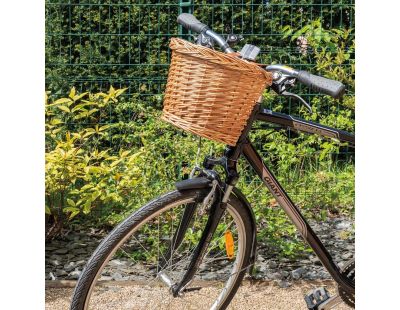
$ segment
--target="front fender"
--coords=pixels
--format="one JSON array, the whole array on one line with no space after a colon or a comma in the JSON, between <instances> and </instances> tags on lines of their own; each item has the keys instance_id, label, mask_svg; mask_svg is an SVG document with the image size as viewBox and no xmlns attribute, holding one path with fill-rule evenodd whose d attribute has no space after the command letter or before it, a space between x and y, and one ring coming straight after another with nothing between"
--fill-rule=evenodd
<instances>
[{"instance_id":1,"label":"front fender","mask_svg":"<svg viewBox=\"0 0 400 310\"><path fill-rule=\"evenodd\" d=\"M197 178L187 179L183 180L175 183L175 186L179 191L191 189L197 189L211 187L212 181L209 179L205 177L195 177Z\"/></svg>"},{"instance_id":2,"label":"front fender","mask_svg":"<svg viewBox=\"0 0 400 310\"><path fill-rule=\"evenodd\" d=\"M243 203L251 221L251 230L252 240L251 253L248 264L248 273L251 274L253 270L256 259L257 249L257 240L256 236L257 232L256 227L256 222L253 210L252 209L250 204L244 195L238 188L233 188L233 192L238 199Z\"/></svg>"}]
</instances>

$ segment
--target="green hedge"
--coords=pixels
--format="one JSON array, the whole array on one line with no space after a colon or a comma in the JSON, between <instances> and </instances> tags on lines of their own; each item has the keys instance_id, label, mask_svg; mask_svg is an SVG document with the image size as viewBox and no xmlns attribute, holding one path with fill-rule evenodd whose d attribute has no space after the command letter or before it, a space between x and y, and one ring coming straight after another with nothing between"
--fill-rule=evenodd
<instances>
[{"instance_id":1,"label":"green hedge","mask_svg":"<svg viewBox=\"0 0 400 310\"><path fill-rule=\"evenodd\" d=\"M198 141L195 136L181 132L160 119L160 112L132 97L128 101L121 96L124 91L111 88L107 93L90 94L86 93L80 94L73 89L67 97L47 100L46 107L46 212L48 216L48 238L53 237L59 233L61 228L75 224L105 227L113 227L125 217L148 201L174 187L174 182L186 177L195 163ZM258 145L265 159L289 193L309 217L321 219L333 214L352 215L354 204L354 166L334 161L331 156L321 156L322 152L318 150L319 144L311 141L303 135L293 138L294 142L289 143L284 132L271 133L269 129L258 129L251 134L251 138L269 142ZM305 246L295 236L293 227L270 194L264 188L249 166L242 159L239 163L240 181L238 186L251 202L259 225L258 230L260 235L288 256ZM224 145L204 140L199 162L207 154L221 155ZM110 114L110 107L116 113ZM298 145L298 152L293 143Z\"/></svg>"}]
</instances>

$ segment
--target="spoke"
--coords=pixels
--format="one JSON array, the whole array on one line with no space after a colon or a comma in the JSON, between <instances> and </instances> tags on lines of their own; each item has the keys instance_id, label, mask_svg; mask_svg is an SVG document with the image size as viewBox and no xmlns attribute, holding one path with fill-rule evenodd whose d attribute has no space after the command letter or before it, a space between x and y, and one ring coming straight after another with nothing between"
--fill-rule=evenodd
<instances>
[{"instance_id":1,"label":"spoke","mask_svg":"<svg viewBox=\"0 0 400 310\"><path fill-rule=\"evenodd\" d=\"M213 248L213 246L216 246L223 237L224 239L224 235L223 235L219 237L214 239L210 244L207 250L207 252L205 256L206 257L210 252ZM229 228L231 225L234 221L232 220L228 226Z\"/></svg>"},{"instance_id":2,"label":"spoke","mask_svg":"<svg viewBox=\"0 0 400 310\"><path fill-rule=\"evenodd\" d=\"M184 244L184 240L182 240L182 241L178 247L174 250L171 249L175 248L176 242L176 240L174 240L173 248L172 246L170 251L171 253L171 254L170 258L172 259L174 253L180 249L183 245ZM177 231L179 231L181 227L182 222L180 221L179 225L177 229ZM195 218L193 222L194 223L196 223L197 213L196 211L195 214ZM189 240L188 248L190 249L190 246L192 242L193 241ZM182 217L185 211L182 211L182 215L181 215ZM184 208L186 208L189 206L185 205ZM195 203L190 203L193 204ZM193 227L192 230L193 232Z\"/></svg>"},{"instance_id":3,"label":"spoke","mask_svg":"<svg viewBox=\"0 0 400 310\"><path fill-rule=\"evenodd\" d=\"M148 252L149 257L151 257L151 254L142 244L134 235L133 237L144 250L147 254ZM163 255L162 252L161 254ZM157 263L158 265L158 262Z\"/></svg>"},{"instance_id":4,"label":"spoke","mask_svg":"<svg viewBox=\"0 0 400 310\"><path fill-rule=\"evenodd\" d=\"M158 248L157 263L157 275L159 271L159 267L160 253L160 221L157 221L158 229Z\"/></svg>"},{"instance_id":5,"label":"spoke","mask_svg":"<svg viewBox=\"0 0 400 310\"><path fill-rule=\"evenodd\" d=\"M131 257L131 254L126 251L121 247L119 250L128 256L129 259L134 261L136 263L140 263L134 259L132 255Z\"/></svg>"},{"instance_id":6,"label":"spoke","mask_svg":"<svg viewBox=\"0 0 400 310\"><path fill-rule=\"evenodd\" d=\"M171 240L172 242L173 239L173 244L171 242L170 255L170 259L172 264L172 258L174 254L178 249L175 249L176 242L177 240L175 239L174 241L173 238L172 236ZM185 211L182 211L181 218L180 222L179 220L179 225L176 231L179 231L181 227L182 223L182 219L184 212ZM185 204L183 208L184 209L188 206ZM181 243L178 247L178 248L182 245L182 241ZM171 232L172 234L172 231Z\"/></svg>"},{"instance_id":7,"label":"spoke","mask_svg":"<svg viewBox=\"0 0 400 310\"><path fill-rule=\"evenodd\" d=\"M149 309L174 309L181 307L188 309L198 309L212 306L219 296L224 296L232 283L232 277L248 267L236 271L238 256L231 260L228 258L222 243L226 231L231 230L234 236L235 251L239 245L238 232L235 225L235 219L229 211L225 214L217 228L221 232L214 235L201 262L203 268L199 269L187 287L195 287L198 280L202 281L204 275L216 275L219 283L227 283L222 286L218 283L217 290L213 287L211 295L208 288L199 282L201 289L184 293L183 296L173 297L168 287L158 277L158 272L165 271L174 283L179 283L186 272L198 244L199 234L203 232L208 219L207 216L201 216L195 211L182 240L178 245L178 238L174 239L175 235L182 227L182 217L187 207L197 207L194 202L189 202L167 210L151 220L145 222L143 226L131 236L131 240L124 246L120 247L122 255L128 257L134 270L133 274L140 279L144 279L148 297L154 296L155 301L144 306ZM208 269L212 266L214 271Z\"/></svg>"},{"instance_id":8,"label":"spoke","mask_svg":"<svg viewBox=\"0 0 400 310\"><path fill-rule=\"evenodd\" d=\"M222 260L229 260L226 256L218 258L211 258L207 257L212 249L213 249L213 246L217 245L219 240L220 240L225 236L223 235L218 238L213 240L208 248L208 250L203 260L203 263L207 264L213 261ZM165 270L171 272L176 270L183 262L187 261L187 265L189 261L189 259L192 255L194 250L195 250L196 246L195 246L182 258L176 263L175 264L171 264L162 270ZM221 254L224 250L220 250L215 256L217 256ZM234 222L232 219L228 225L229 228ZM171 258L172 260L172 255Z\"/></svg>"},{"instance_id":9,"label":"spoke","mask_svg":"<svg viewBox=\"0 0 400 310\"><path fill-rule=\"evenodd\" d=\"M172 246L173 234L172 236L173 230L173 215L170 217L172 218L171 225L171 230L170 234L171 233L170 237L171 243L170 252L172 252L173 247ZM173 255L171 254L169 260L170 260L170 264L172 264L172 257Z\"/></svg>"}]
</instances>

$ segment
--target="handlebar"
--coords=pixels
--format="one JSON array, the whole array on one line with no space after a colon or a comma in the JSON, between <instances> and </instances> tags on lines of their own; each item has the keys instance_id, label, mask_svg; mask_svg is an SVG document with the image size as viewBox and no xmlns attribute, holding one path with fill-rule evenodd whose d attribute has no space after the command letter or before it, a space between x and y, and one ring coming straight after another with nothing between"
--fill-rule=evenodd
<instances>
[{"instance_id":1,"label":"handlebar","mask_svg":"<svg viewBox=\"0 0 400 310\"><path fill-rule=\"evenodd\" d=\"M185 13L183 13L178 16L177 21L180 24L187 29L195 32L201 34L203 33L208 36L214 39L214 40L221 48L224 52L229 53L233 53L234 51L229 45L223 37L213 31L206 25L200 22L196 17L191 14Z\"/></svg>"},{"instance_id":2,"label":"handlebar","mask_svg":"<svg viewBox=\"0 0 400 310\"><path fill-rule=\"evenodd\" d=\"M278 72L286 77L291 78L295 78L301 83L316 91L330 96L336 99L342 98L345 90L345 86L341 82L333 80L320 76L314 75L306 71L298 71L290 67L283 65L273 64L275 65L268 65L265 69L270 72Z\"/></svg>"},{"instance_id":3,"label":"handlebar","mask_svg":"<svg viewBox=\"0 0 400 310\"><path fill-rule=\"evenodd\" d=\"M200 22L196 17L191 14L185 13L183 13L178 16L177 21L180 24L184 27L189 30L191 30L197 33L201 33L206 30L207 30L211 29L206 25Z\"/></svg>"},{"instance_id":4,"label":"handlebar","mask_svg":"<svg viewBox=\"0 0 400 310\"><path fill-rule=\"evenodd\" d=\"M340 98L344 95L345 87L341 82L329 79L324 77L311 74L306 71L297 71L297 80L301 83L307 86L316 91L330 96L336 99Z\"/></svg>"},{"instance_id":5,"label":"handlebar","mask_svg":"<svg viewBox=\"0 0 400 310\"><path fill-rule=\"evenodd\" d=\"M296 78L301 83L309 87L314 90L324 94L329 95L334 98L337 99L343 96L346 87L340 82L315 75L305 71L298 71L290 67L278 65L271 65L266 67L266 71L278 71L288 76ZM233 53L234 51L222 36L211 30L209 26L199 21L193 14L183 13L178 16L177 21L182 26L199 34L203 34L212 38L221 48L226 53Z\"/></svg>"}]
</instances>

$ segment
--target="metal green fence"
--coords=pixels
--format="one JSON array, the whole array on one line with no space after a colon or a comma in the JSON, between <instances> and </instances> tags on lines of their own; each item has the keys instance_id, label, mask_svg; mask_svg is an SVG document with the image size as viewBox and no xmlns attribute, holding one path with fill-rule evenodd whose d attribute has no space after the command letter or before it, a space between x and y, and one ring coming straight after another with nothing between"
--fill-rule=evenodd
<instances>
[{"instance_id":1,"label":"metal green fence","mask_svg":"<svg viewBox=\"0 0 400 310\"><path fill-rule=\"evenodd\" d=\"M218 1L121 1L88 0L78 1L57 1L47 0L46 5L46 87L56 93L64 91L72 86L87 90L108 90L110 83L116 87L128 87L128 93L138 93L142 99L162 94L165 84L170 52L168 48L169 37L180 36L190 39L189 35L176 23L176 18L180 12L191 12L219 33L227 34L228 30L244 36L244 41L260 46L262 50L260 61L267 63L284 63L301 69L314 67L312 53L305 57L297 50L295 43L282 38L282 26L289 25L294 28L299 28L316 19L320 19L324 28L354 28L354 0L306 0Z\"/></svg>"}]
</instances>

